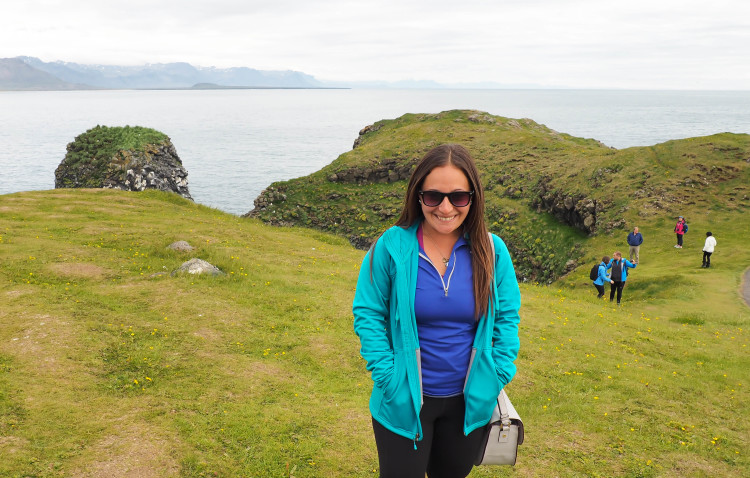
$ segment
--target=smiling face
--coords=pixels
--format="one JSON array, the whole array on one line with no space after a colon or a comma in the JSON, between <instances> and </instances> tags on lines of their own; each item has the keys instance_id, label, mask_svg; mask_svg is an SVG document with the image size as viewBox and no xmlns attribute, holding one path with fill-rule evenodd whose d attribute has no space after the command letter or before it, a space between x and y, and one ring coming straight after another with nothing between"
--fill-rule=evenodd
<instances>
[{"instance_id":1,"label":"smiling face","mask_svg":"<svg viewBox=\"0 0 750 478\"><path fill-rule=\"evenodd\" d=\"M443 235L458 236L460 228L467 216L472 204L464 207L454 207L446 196L438 206L431 207L421 204L421 208L425 219L423 226L428 235L434 236ZM421 189L425 191L438 191L444 193L448 193L456 191L471 191L469 180L462 170L451 164L434 168L424 179Z\"/></svg>"}]
</instances>

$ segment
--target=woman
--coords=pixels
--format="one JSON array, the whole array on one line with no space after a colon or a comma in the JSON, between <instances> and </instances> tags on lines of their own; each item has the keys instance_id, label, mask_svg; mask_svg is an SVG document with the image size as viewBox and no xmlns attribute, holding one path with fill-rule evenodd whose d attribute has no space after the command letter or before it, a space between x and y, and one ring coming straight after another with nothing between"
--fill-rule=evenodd
<instances>
[{"instance_id":1,"label":"woman","mask_svg":"<svg viewBox=\"0 0 750 478\"><path fill-rule=\"evenodd\" d=\"M683 237L686 232L688 228L685 220L683 216L679 216L676 224L674 230L677 240L677 244L673 247L678 248L683 248Z\"/></svg>"},{"instance_id":2,"label":"woman","mask_svg":"<svg viewBox=\"0 0 750 478\"><path fill-rule=\"evenodd\" d=\"M506 246L499 237L487 234L484 217L484 196L475 164L468 151L460 145L441 145L428 152L411 175L402 212L395 225L383 233L364 258L353 304L354 328L361 341L361 352L374 383L369 405L378 452L381 477L463 477L469 474L480 449L484 427L489 421L500 390L511 381L517 369L514 364L519 348L518 332L520 293L512 262Z\"/></svg>"},{"instance_id":3,"label":"woman","mask_svg":"<svg viewBox=\"0 0 750 478\"><path fill-rule=\"evenodd\" d=\"M597 279L593 281L593 285L594 285L598 292L597 298L600 299L604 296L605 292L604 286L604 282L611 283L610 277L607 275L608 265L610 261L610 257L605 255L602 259L602 262L599 264L598 269Z\"/></svg>"},{"instance_id":4,"label":"woman","mask_svg":"<svg viewBox=\"0 0 750 478\"><path fill-rule=\"evenodd\" d=\"M608 266L611 270L610 277L610 302L613 302L616 293L617 298L617 305L621 305L622 292L624 288L628 273L627 274L627 269L637 267L637 263L635 264L626 259L622 258L621 252L618 251L614 252L613 257Z\"/></svg>"}]
</instances>

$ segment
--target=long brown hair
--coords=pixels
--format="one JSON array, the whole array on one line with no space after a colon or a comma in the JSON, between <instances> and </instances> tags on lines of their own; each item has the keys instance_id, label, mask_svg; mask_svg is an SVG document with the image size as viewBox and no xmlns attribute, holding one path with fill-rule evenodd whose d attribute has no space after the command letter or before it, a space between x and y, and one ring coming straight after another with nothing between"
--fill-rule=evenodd
<instances>
[{"instance_id":1,"label":"long brown hair","mask_svg":"<svg viewBox=\"0 0 750 478\"><path fill-rule=\"evenodd\" d=\"M436 167L452 165L461 170L467 178L473 191L472 202L463 224L464 232L468 237L472 258L473 283L476 317L478 319L487 313L489 301L492 294L494 278L494 263L493 250L485 223L484 195L476 165L469 152L465 147L457 144L445 144L433 148L421 159L410 178L402 211L395 225L407 228L424 219L419 200L419 192L427 175Z\"/></svg>"}]
</instances>

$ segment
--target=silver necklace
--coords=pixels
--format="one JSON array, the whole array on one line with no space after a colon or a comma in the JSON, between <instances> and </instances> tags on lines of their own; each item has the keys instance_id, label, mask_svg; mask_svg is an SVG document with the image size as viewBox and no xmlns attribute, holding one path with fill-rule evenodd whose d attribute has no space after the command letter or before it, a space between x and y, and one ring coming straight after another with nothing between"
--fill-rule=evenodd
<instances>
[{"instance_id":1,"label":"silver necklace","mask_svg":"<svg viewBox=\"0 0 750 478\"><path fill-rule=\"evenodd\" d=\"M441 257L442 261L446 267L446 269L449 262L449 258L446 258L442 253L442 252L434 239L428 234L426 230L423 229L424 235L426 235L431 241L436 248L436 249Z\"/></svg>"}]
</instances>

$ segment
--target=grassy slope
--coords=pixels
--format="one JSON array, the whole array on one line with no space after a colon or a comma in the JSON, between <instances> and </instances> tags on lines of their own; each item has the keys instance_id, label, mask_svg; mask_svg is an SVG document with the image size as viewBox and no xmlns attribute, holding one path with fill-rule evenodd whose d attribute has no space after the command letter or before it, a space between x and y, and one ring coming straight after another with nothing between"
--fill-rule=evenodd
<instances>
[{"instance_id":1,"label":"grassy slope","mask_svg":"<svg viewBox=\"0 0 750 478\"><path fill-rule=\"evenodd\" d=\"M204 207L163 192L132 193L106 190L56 190L0 196L0 476L264 476L376 476L377 461L367 408L370 383L351 326L350 302L362 253L335 236L304 229L274 228ZM671 219L660 218L641 224L646 240L641 253L642 264L631 276L622 309L597 300L583 269L550 287L523 285L520 369L508 391L526 424L526 438L517 467L475 469L471 476L748 476L750 464L745 445L750 441L747 372L750 366L746 326L750 313L738 296L739 279L750 258L747 218L724 208L699 215L696 208L683 251L672 248ZM191 257L204 258L229 273L223 278L175 277L164 274ZM699 269L701 234L709 226L719 240L712 270ZM587 251L610 251L625 242L621 234L591 238ZM188 254L166 250L167 245L182 238L198 248Z\"/></svg>"},{"instance_id":2,"label":"grassy slope","mask_svg":"<svg viewBox=\"0 0 750 478\"><path fill-rule=\"evenodd\" d=\"M466 145L475 157L487 192L488 223L491 230L506 238L521 275L534 281L545 282L564 274L568 260L578 260L584 252L587 235L579 230L563 225L549 214L539 213L535 205L543 190L576 199L587 198L597 202L596 233L620 231L637 222L650 223L684 214L691 223L694 214L703 214L706 209L738 212L750 209L750 135L725 134L669 142L655 146L615 150L593 140L574 137L553 131L530 120L515 120L473 111L449 111L433 115L408 114L394 120L384 120L375 124L373 130L360 138L360 146L342 155L328 166L308 176L273 184L271 188L286 195L286 202L277 194L272 206L257 212L257 217L272 224L291 224L315 227L366 243L391 224L400 210L406 186L405 180L383 184L365 184L332 182L328 179L335 173L388 166L392 169L411 166L432 147L443 142L456 142Z\"/></svg>"}]
</instances>

